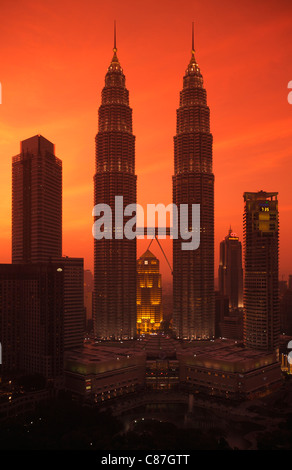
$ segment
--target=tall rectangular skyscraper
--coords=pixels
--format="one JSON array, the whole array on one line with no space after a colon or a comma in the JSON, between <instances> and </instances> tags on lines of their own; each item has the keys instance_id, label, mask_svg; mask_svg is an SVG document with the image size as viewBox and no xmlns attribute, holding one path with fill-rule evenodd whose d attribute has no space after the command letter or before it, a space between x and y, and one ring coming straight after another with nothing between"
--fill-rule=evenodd
<instances>
[{"instance_id":1,"label":"tall rectangular skyscraper","mask_svg":"<svg viewBox=\"0 0 292 470\"><path fill-rule=\"evenodd\" d=\"M25 272L29 280L30 273L39 266L45 272L55 271L62 273L62 302L57 303L61 311L57 312L49 297L51 290L35 292L35 302L47 303L48 308L37 311L34 317L30 318L32 329L37 328L38 323L51 321L54 316L58 315L62 322L62 351L72 348L81 347L83 343L84 329L83 267L83 259L62 257L62 161L55 156L54 145L39 134L21 142L21 153L12 159L12 262L15 267L15 273L21 270L23 283L25 283ZM29 308L29 296L23 296L23 308ZM21 264L26 265L21 269ZM34 347L32 341L30 347Z\"/></svg>"},{"instance_id":2,"label":"tall rectangular skyscraper","mask_svg":"<svg viewBox=\"0 0 292 470\"><path fill-rule=\"evenodd\" d=\"M244 243L245 265L244 296L244 342L247 347L268 352L278 350L280 329L279 306L278 261L279 229L277 192L244 192L244 199L245 204L244 213Z\"/></svg>"},{"instance_id":3,"label":"tall rectangular skyscraper","mask_svg":"<svg viewBox=\"0 0 292 470\"><path fill-rule=\"evenodd\" d=\"M191 223L192 204L200 204L200 245L198 249L191 251L182 251L181 246L181 238L173 239L173 326L178 338L185 339L213 339L215 332L214 264L214 176L212 170L212 145L213 139L210 130L210 111L207 105L206 92L203 86L203 77L195 58L193 45L191 59L183 79L183 89L180 93L180 105L177 111L177 127L174 142L173 202L178 206L188 204L189 230ZM180 228L180 219L177 224Z\"/></svg>"},{"instance_id":4,"label":"tall rectangular skyscraper","mask_svg":"<svg viewBox=\"0 0 292 470\"><path fill-rule=\"evenodd\" d=\"M50 257L61 257L62 253L62 161L54 155L54 145L39 134L21 142L21 153L13 158L12 169L12 263L41 262L48 261Z\"/></svg>"},{"instance_id":5,"label":"tall rectangular skyscraper","mask_svg":"<svg viewBox=\"0 0 292 470\"><path fill-rule=\"evenodd\" d=\"M94 176L94 204L105 204L111 208L112 214L112 238L107 238L107 231L109 227L104 227L105 237L101 239L94 239L94 332L96 337L103 339L132 339L136 334L136 238L132 239L125 238L122 226L116 222L116 218L123 218L124 210L127 205L136 203L135 147L135 137L132 131L132 110L129 105L129 93L125 85L125 76L116 54L117 50L114 44L114 54L105 78L105 86L102 91L102 101L99 110L99 125L96 137L96 172ZM123 197L119 215L115 210L115 196ZM125 224L128 217L124 217Z\"/></svg>"},{"instance_id":6,"label":"tall rectangular skyscraper","mask_svg":"<svg viewBox=\"0 0 292 470\"><path fill-rule=\"evenodd\" d=\"M229 232L223 241L220 242L220 256L218 273L219 277L219 290L221 295L229 297L229 308L233 310L243 307L243 280L242 257L242 247L238 237L230 228Z\"/></svg>"}]
</instances>

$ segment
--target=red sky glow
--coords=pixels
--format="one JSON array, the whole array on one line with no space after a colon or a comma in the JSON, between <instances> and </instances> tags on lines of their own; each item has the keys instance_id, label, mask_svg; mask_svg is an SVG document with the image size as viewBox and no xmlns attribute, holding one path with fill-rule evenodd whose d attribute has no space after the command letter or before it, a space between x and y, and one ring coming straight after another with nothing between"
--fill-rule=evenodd
<instances>
[{"instance_id":1,"label":"red sky glow","mask_svg":"<svg viewBox=\"0 0 292 470\"><path fill-rule=\"evenodd\" d=\"M136 139L136 173L138 177L138 202L144 206L148 203L170 203L172 199L173 141L176 125L176 114L184 72L191 55L191 22L195 22L195 40L196 58L202 72L211 114L211 130L214 139L213 160L215 179L215 263L217 276L219 243L227 233L230 223L242 242L243 191L279 191L280 231L280 277L292 274L292 248L291 244L292 212L292 107L288 102L288 82L292 80L292 2L288 0L271 1L189 0L132 1L68 0L60 1L14 0L0 0L1 23L0 36L0 81L2 85L2 103L0 107L0 263L11 262L11 174L12 156L18 154L20 141L39 133L55 144L56 154L63 162L63 254L85 258L85 267L93 270L93 241L92 234L93 182L97 117L106 70L112 57L113 37L113 20L117 20L117 38L118 56L126 76L126 85L130 93L130 104L133 110L133 128ZM169 269L157 246L152 244L151 249L160 258L163 279L170 280ZM150 240L138 241L138 257L145 250ZM161 242L171 262L171 242L167 240Z\"/></svg>"}]
</instances>

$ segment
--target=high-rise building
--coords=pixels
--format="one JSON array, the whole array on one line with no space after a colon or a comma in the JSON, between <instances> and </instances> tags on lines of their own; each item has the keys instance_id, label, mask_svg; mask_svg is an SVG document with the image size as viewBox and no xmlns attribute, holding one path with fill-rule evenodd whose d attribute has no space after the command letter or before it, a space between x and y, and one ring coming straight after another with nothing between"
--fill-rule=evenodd
<instances>
[{"instance_id":1,"label":"high-rise building","mask_svg":"<svg viewBox=\"0 0 292 470\"><path fill-rule=\"evenodd\" d=\"M62 161L55 156L54 145L39 134L21 142L20 154L13 158L12 169L12 263L41 262L48 261L50 257L60 257L62 253Z\"/></svg>"},{"instance_id":2,"label":"high-rise building","mask_svg":"<svg viewBox=\"0 0 292 470\"><path fill-rule=\"evenodd\" d=\"M244 213L244 245L245 267L244 292L244 342L247 347L268 352L278 350L280 329L279 308L278 259L279 229L277 192L244 192L244 199L245 204Z\"/></svg>"},{"instance_id":3,"label":"high-rise building","mask_svg":"<svg viewBox=\"0 0 292 470\"><path fill-rule=\"evenodd\" d=\"M174 139L174 165L173 188L173 202L178 206L182 204L188 204L189 209L188 214L190 224L192 209L192 204L200 204L200 245L198 249L191 251L181 249L181 237L173 240L173 326L178 338L187 339L210 339L214 337L215 321L214 276L214 176L212 172L212 145L213 139L210 130L210 111L207 105L206 92L203 86L203 78L199 67L196 61L193 40L191 59L186 70L183 80L183 89L180 93L180 103L177 113L176 135ZM180 216L177 224L180 228Z\"/></svg>"},{"instance_id":4,"label":"high-rise building","mask_svg":"<svg viewBox=\"0 0 292 470\"><path fill-rule=\"evenodd\" d=\"M88 269L84 270L84 303L86 319L86 328L87 332L91 332L93 328L93 298L94 280L92 272Z\"/></svg>"},{"instance_id":5,"label":"high-rise building","mask_svg":"<svg viewBox=\"0 0 292 470\"><path fill-rule=\"evenodd\" d=\"M75 349L83 346L85 329L84 289L84 262L83 258L60 257L62 258L53 258L52 261L56 266L61 265L64 272L64 312L63 316L64 330L64 350Z\"/></svg>"},{"instance_id":6,"label":"high-rise building","mask_svg":"<svg viewBox=\"0 0 292 470\"><path fill-rule=\"evenodd\" d=\"M243 280L242 257L242 247L238 237L230 228L229 232L223 241L220 242L220 256L218 273L219 277L219 290L222 295L226 295L229 299L229 308L232 309L243 308Z\"/></svg>"},{"instance_id":7,"label":"high-rise building","mask_svg":"<svg viewBox=\"0 0 292 470\"><path fill-rule=\"evenodd\" d=\"M62 264L55 265L51 263L36 263L32 264L0 264L0 340L2 345L3 365L3 372L21 371L26 374L41 374L47 378L61 378L63 371L63 352L64 346L63 342L64 284L64 268Z\"/></svg>"},{"instance_id":8,"label":"high-rise building","mask_svg":"<svg viewBox=\"0 0 292 470\"><path fill-rule=\"evenodd\" d=\"M85 327L83 289L83 259L62 257L62 161L55 156L54 145L42 136L37 135L21 142L21 154L13 158L12 165L12 260L13 264L27 264L28 273L34 269L34 265L41 263L44 267L51 263L62 266L63 275L62 312L63 330L62 346L64 350L82 346ZM44 291L38 300L51 305L51 300L45 296L50 291ZM55 313L46 309L45 314L49 317ZM24 297L22 302L27 302L28 297ZM35 317L36 325L39 320ZM43 310L39 315L44 315ZM25 279L25 267L23 273Z\"/></svg>"},{"instance_id":9,"label":"high-rise building","mask_svg":"<svg viewBox=\"0 0 292 470\"><path fill-rule=\"evenodd\" d=\"M129 93L125 85L125 76L117 56L116 40L114 40L113 58L108 68L105 78L105 85L102 91L102 100L99 110L99 121L98 132L96 136L96 172L94 176L94 204L106 204L112 209L112 238L94 239L94 332L96 337L104 339L129 339L135 337L136 331L136 238L130 240L124 237L123 228L118 220L127 204L136 204L135 146L135 137L132 132L132 110L129 105ZM115 196L123 196L122 208L119 215L115 213ZM124 225L130 217L124 217ZM104 227L105 233L108 227Z\"/></svg>"},{"instance_id":10,"label":"high-rise building","mask_svg":"<svg viewBox=\"0 0 292 470\"><path fill-rule=\"evenodd\" d=\"M224 318L228 316L229 312L229 298L225 295L218 291L215 291L215 337L218 338L222 336L221 331L220 325L224 320Z\"/></svg>"},{"instance_id":11,"label":"high-rise building","mask_svg":"<svg viewBox=\"0 0 292 470\"><path fill-rule=\"evenodd\" d=\"M148 249L137 261L137 330L139 334L155 332L160 328L163 319L162 306L162 296L161 275L159 271L159 260Z\"/></svg>"}]
</instances>

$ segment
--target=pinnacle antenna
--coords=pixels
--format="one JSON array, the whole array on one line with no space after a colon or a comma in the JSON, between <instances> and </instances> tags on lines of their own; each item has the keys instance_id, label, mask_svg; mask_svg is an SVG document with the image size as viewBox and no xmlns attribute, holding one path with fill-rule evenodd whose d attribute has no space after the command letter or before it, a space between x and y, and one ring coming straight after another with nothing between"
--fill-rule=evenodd
<instances>
[{"instance_id":1,"label":"pinnacle antenna","mask_svg":"<svg viewBox=\"0 0 292 470\"><path fill-rule=\"evenodd\" d=\"M195 50L194 47L194 22L192 22L192 54L194 55Z\"/></svg>"},{"instance_id":2,"label":"pinnacle antenna","mask_svg":"<svg viewBox=\"0 0 292 470\"><path fill-rule=\"evenodd\" d=\"M114 51L115 51L117 50L116 45L116 20L114 20Z\"/></svg>"}]
</instances>

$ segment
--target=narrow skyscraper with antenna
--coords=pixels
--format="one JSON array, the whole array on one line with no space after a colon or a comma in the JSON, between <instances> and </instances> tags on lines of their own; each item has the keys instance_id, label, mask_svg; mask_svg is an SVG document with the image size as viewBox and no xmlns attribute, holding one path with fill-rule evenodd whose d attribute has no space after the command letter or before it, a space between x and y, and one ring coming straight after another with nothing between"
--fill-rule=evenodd
<instances>
[{"instance_id":1,"label":"narrow skyscraper with antenna","mask_svg":"<svg viewBox=\"0 0 292 470\"><path fill-rule=\"evenodd\" d=\"M125 85L125 76L117 56L116 26L114 23L114 38L113 57L105 77L105 85L102 91L102 100L99 110L98 132L96 136L96 172L94 176L94 204L107 204L112 210L113 223L112 227L113 239L94 239L94 332L96 337L102 339L130 339L136 336L136 238L131 240L124 237L116 221L118 217L115 210L115 196L123 196L123 210L127 205L136 203L135 147L135 137L132 131L132 110L129 105L129 93ZM127 216L123 220L127 222ZM105 232L108 227L104 227Z\"/></svg>"},{"instance_id":2,"label":"narrow skyscraper with antenna","mask_svg":"<svg viewBox=\"0 0 292 470\"><path fill-rule=\"evenodd\" d=\"M173 203L177 205L188 204L188 219L190 225L192 209L192 204L200 204L200 247L196 250L184 252L181 248L181 239L173 239L173 296L174 300L173 323L174 330L178 338L190 340L212 339L214 335L215 322L214 317L214 176L212 170L212 145L213 139L210 130L210 113L207 103L202 74L195 58L194 39L194 24L192 24L192 43L191 58L183 79L183 89L180 93L180 102L177 114L176 136L174 138L174 165L173 188Z\"/></svg>"}]
</instances>

